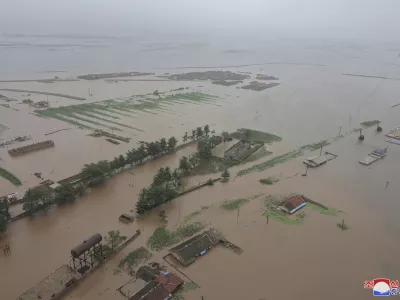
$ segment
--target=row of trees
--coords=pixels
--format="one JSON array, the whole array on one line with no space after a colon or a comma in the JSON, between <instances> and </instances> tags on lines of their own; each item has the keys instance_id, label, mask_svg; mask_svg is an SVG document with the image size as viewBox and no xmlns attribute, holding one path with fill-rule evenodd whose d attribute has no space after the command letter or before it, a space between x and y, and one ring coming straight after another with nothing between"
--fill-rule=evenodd
<instances>
[{"instance_id":1,"label":"row of trees","mask_svg":"<svg viewBox=\"0 0 400 300\"><path fill-rule=\"evenodd\" d=\"M200 164L202 161L210 159L212 155L212 148L215 147L214 142L213 144L213 139L207 136L202 139L199 140L197 146L197 152L192 155L188 156L190 157L183 156L180 160L179 166L179 170L184 174L188 174L190 170L191 170Z\"/></svg>"},{"instance_id":2,"label":"row of trees","mask_svg":"<svg viewBox=\"0 0 400 300\"><path fill-rule=\"evenodd\" d=\"M168 166L164 168L160 168L154 177L151 185L147 188L143 188L140 193L138 199L136 203L136 211L139 215L176 197L178 194L177 188L181 185L181 174L178 168L172 171Z\"/></svg>"},{"instance_id":3,"label":"row of trees","mask_svg":"<svg viewBox=\"0 0 400 300\"><path fill-rule=\"evenodd\" d=\"M2 198L0 198L0 234L6 231L10 216L9 213L9 208L7 199L4 197Z\"/></svg>"},{"instance_id":4,"label":"row of trees","mask_svg":"<svg viewBox=\"0 0 400 300\"><path fill-rule=\"evenodd\" d=\"M79 196L83 195L86 189L86 186L82 184L74 185L69 184L65 185L58 186L53 192L52 190L36 188L27 190L24 196L24 200L23 209L29 216L39 211L47 210L50 206L54 204L61 205L68 203L72 203Z\"/></svg>"},{"instance_id":5,"label":"row of trees","mask_svg":"<svg viewBox=\"0 0 400 300\"><path fill-rule=\"evenodd\" d=\"M88 184L90 187L103 184L107 176L113 172L124 167L128 164L132 166L148 159L152 159L175 149L177 145L178 141L174 136L168 139L164 138L150 143L143 143L137 148L130 149L125 155L116 156L112 161L102 160L96 163L85 164L81 172L82 179L89 179ZM47 210L51 205L68 203L72 202L86 190L86 186L82 184L75 186L67 184L57 188L55 191L51 191L43 189L29 189L24 196L24 202L23 209L30 215L42 210ZM141 198L146 200L146 204L142 207L153 207L153 203L164 202L176 195L176 188L180 183L180 173L179 169L172 171L168 168L161 168L154 178L153 184L147 189L143 189L141 193ZM210 130L208 124L204 128L200 127L193 131L192 137L188 137L186 132L183 139L185 143L189 139L193 140L204 136L208 137ZM202 140L198 143L202 144Z\"/></svg>"},{"instance_id":6,"label":"row of trees","mask_svg":"<svg viewBox=\"0 0 400 300\"><path fill-rule=\"evenodd\" d=\"M168 139L164 138L153 142L142 143L138 149L134 148L128 151L125 156L121 154L113 159L112 161L102 160L97 163L87 164L83 168L81 173L83 178L90 178L90 185L93 186L98 185L103 183L107 174L124 167L128 164L132 166L142 162L148 159L152 159L169 152L176 148L178 141L174 136ZM189 137L187 131L182 139L185 144L190 140L200 139L203 137L208 137L210 130L209 124L202 127L198 127L194 130L192 130L192 135Z\"/></svg>"},{"instance_id":7,"label":"row of trees","mask_svg":"<svg viewBox=\"0 0 400 300\"><path fill-rule=\"evenodd\" d=\"M185 143L190 140L194 141L193 140L202 138L204 136L208 136L210 132L210 129L208 124L203 127L198 127L194 130L192 130L192 133L190 137L188 134L188 132L185 132L185 134L182 139L184 143ZM214 129L211 133L215 133Z\"/></svg>"}]
</instances>

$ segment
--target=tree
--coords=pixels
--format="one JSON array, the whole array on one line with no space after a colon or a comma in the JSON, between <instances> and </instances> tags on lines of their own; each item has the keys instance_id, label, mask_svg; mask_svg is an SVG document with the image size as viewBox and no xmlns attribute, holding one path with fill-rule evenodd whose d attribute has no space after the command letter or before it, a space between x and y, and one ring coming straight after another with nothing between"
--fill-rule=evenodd
<instances>
[{"instance_id":1,"label":"tree","mask_svg":"<svg viewBox=\"0 0 400 300\"><path fill-rule=\"evenodd\" d=\"M244 141L249 142L251 134L250 130L246 129L245 128L242 132Z\"/></svg>"},{"instance_id":2,"label":"tree","mask_svg":"<svg viewBox=\"0 0 400 300\"><path fill-rule=\"evenodd\" d=\"M198 154L193 155L189 156L189 160L188 158L190 165L191 163L192 167L196 167L194 166L198 165L199 161L199 157Z\"/></svg>"},{"instance_id":3,"label":"tree","mask_svg":"<svg viewBox=\"0 0 400 300\"><path fill-rule=\"evenodd\" d=\"M23 209L29 215L31 215L43 209L47 209L48 206L52 204L52 198L49 192L45 190L37 189L30 189L28 190L27 190L24 196L24 200Z\"/></svg>"},{"instance_id":4,"label":"tree","mask_svg":"<svg viewBox=\"0 0 400 300\"><path fill-rule=\"evenodd\" d=\"M7 217L7 218L10 217L9 212L9 205L8 201L6 197L2 197L1 199L0 197L0 214L1 214Z\"/></svg>"},{"instance_id":5,"label":"tree","mask_svg":"<svg viewBox=\"0 0 400 300\"><path fill-rule=\"evenodd\" d=\"M59 205L66 204L64 203L69 203L73 202L76 198L76 193L72 185L68 184L61 186L56 188L55 191L54 198L54 202Z\"/></svg>"},{"instance_id":6,"label":"tree","mask_svg":"<svg viewBox=\"0 0 400 300\"><path fill-rule=\"evenodd\" d=\"M158 156L161 152L161 147L160 142L156 141L156 142L147 143L146 146L146 148L147 154L154 158L154 157Z\"/></svg>"},{"instance_id":7,"label":"tree","mask_svg":"<svg viewBox=\"0 0 400 300\"><path fill-rule=\"evenodd\" d=\"M8 200L4 197L5 198L0 198L0 234L6 231L10 216L9 213L9 209Z\"/></svg>"},{"instance_id":8,"label":"tree","mask_svg":"<svg viewBox=\"0 0 400 300\"><path fill-rule=\"evenodd\" d=\"M144 188L143 188L139 194L138 199L136 203L136 212L137 214L141 214L151 209L152 207L151 203L149 202L148 195L148 189Z\"/></svg>"},{"instance_id":9,"label":"tree","mask_svg":"<svg viewBox=\"0 0 400 300\"><path fill-rule=\"evenodd\" d=\"M224 131L221 135L222 135L224 143L226 140L227 142L230 136L230 134L229 133Z\"/></svg>"},{"instance_id":10,"label":"tree","mask_svg":"<svg viewBox=\"0 0 400 300\"><path fill-rule=\"evenodd\" d=\"M196 138L198 139L203 136L203 132L202 127L197 127L196 132Z\"/></svg>"},{"instance_id":11,"label":"tree","mask_svg":"<svg viewBox=\"0 0 400 300\"><path fill-rule=\"evenodd\" d=\"M168 148L169 150L173 150L176 146L178 141L175 137L171 137L170 139L169 137L168 144Z\"/></svg>"},{"instance_id":12,"label":"tree","mask_svg":"<svg viewBox=\"0 0 400 300\"><path fill-rule=\"evenodd\" d=\"M114 251L121 243L127 239L127 237L126 236L122 236L120 235L120 231L116 230L118 231L110 231L108 232L108 236L105 237L106 244L111 248L111 251Z\"/></svg>"},{"instance_id":13,"label":"tree","mask_svg":"<svg viewBox=\"0 0 400 300\"><path fill-rule=\"evenodd\" d=\"M181 157L179 164L179 168L183 173L187 173L190 169L191 167L187 157L186 156L182 156L184 157Z\"/></svg>"},{"instance_id":14,"label":"tree","mask_svg":"<svg viewBox=\"0 0 400 300\"><path fill-rule=\"evenodd\" d=\"M206 136L207 134L207 137L210 131L209 126L208 124L204 126L204 132Z\"/></svg>"},{"instance_id":15,"label":"tree","mask_svg":"<svg viewBox=\"0 0 400 300\"><path fill-rule=\"evenodd\" d=\"M179 169L175 168L171 175L172 176L172 180L173 184L175 187L180 186L181 182L181 178L180 174Z\"/></svg>"},{"instance_id":16,"label":"tree","mask_svg":"<svg viewBox=\"0 0 400 300\"><path fill-rule=\"evenodd\" d=\"M193 140L196 139L196 130L192 130L192 134L190 138Z\"/></svg>"},{"instance_id":17,"label":"tree","mask_svg":"<svg viewBox=\"0 0 400 300\"><path fill-rule=\"evenodd\" d=\"M224 181L228 180L230 176L230 174L226 168L225 171L221 174L221 178L222 177Z\"/></svg>"},{"instance_id":18,"label":"tree","mask_svg":"<svg viewBox=\"0 0 400 300\"><path fill-rule=\"evenodd\" d=\"M210 139L208 138L203 139L199 140L197 146L198 152L200 159L207 159L211 157L212 155L212 144Z\"/></svg>"},{"instance_id":19,"label":"tree","mask_svg":"<svg viewBox=\"0 0 400 300\"><path fill-rule=\"evenodd\" d=\"M126 155L126 160L125 160L127 164L129 163L132 167L135 161L135 148L132 148L134 149L128 151Z\"/></svg>"},{"instance_id":20,"label":"tree","mask_svg":"<svg viewBox=\"0 0 400 300\"><path fill-rule=\"evenodd\" d=\"M146 148L144 144L141 144L137 151L137 154L138 162L142 162L148 155L148 152L147 154Z\"/></svg>"},{"instance_id":21,"label":"tree","mask_svg":"<svg viewBox=\"0 0 400 300\"><path fill-rule=\"evenodd\" d=\"M7 226L8 224L9 218L2 214L0 214L0 234L5 232L7 230Z\"/></svg>"},{"instance_id":22,"label":"tree","mask_svg":"<svg viewBox=\"0 0 400 300\"><path fill-rule=\"evenodd\" d=\"M153 180L152 186L165 185L169 184L172 178L171 171L169 167L164 167L166 168L160 168L159 170L154 177Z\"/></svg>"},{"instance_id":23,"label":"tree","mask_svg":"<svg viewBox=\"0 0 400 300\"><path fill-rule=\"evenodd\" d=\"M189 133L185 132L185 136L184 134L182 141L183 139L183 143L186 143L188 140L189 139L188 134Z\"/></svg>"},{"instance_id":24,"label":"tree","mask_svg":"<svg viewBox=\"0 0 400 300\"><path fill-rule=\"evenodd\" d=\"M103 176L111 170L110 164L107 160L102 160L97 163L85 164L83 169L82 169L81 173L84 178L87 177L95 178Z\"/></svg>"},{"instance_id":25,"label":"tree","mask_svg":"<svg viewBox=\"0 0 400 300\"><path fill-rule=\"evenodd\" d=\"M87 188L83 183L81 183L74 186L74 192L76 196L82 196L85 192Z\"/></svg>"},{"instance_id":26,"label":"tree","mask_svg":"<svg viewBox=\"0 0 400 300\"><path fill-rule=\"evenodd\" d=\"M126 163L125 160L124 156L121 154L118 159L119 163L118 166L119 164L119 168L120 168L124 167Z\"/></svg>"},{"instance_id":27,"label":"tree","mask_svg":"<svg viewBox=\"0 0 400 300\"><path fill-rule=\"evenodd\" d=\"M119 161L118 157L115 157L110 163L110 168L113 170L115 170L119 168Z\"/></svg>"},{"instance_id":28,"label":"tree","mask_svg":"<svg viewBox=\"0 0 400 300\"><path fill-rule=\"evenodd\" d=\"M167 148L167 142L165 138L161 138L160 141L160 147L162 152L166 152Z\"/></svg>"}]
</instances>

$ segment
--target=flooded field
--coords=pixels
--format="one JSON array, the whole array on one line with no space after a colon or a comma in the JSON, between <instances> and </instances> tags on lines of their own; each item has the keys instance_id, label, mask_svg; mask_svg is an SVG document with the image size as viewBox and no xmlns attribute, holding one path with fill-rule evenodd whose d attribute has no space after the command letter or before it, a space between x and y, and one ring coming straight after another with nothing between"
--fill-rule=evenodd
<instances>
[{"instance_id":1,"label":"flooded field","mask_svg":"<svg viewBox=\"0 0 400 300\"><path fill-rule=\"evenodd\" d=\"M247 74L238 78L247 84L257 78L279 78L279 86L259 91L236 88L241 85L218 85L207 79L176 77L183 70L154 68L140 70L154 74L132 78L42 82L0 82L0 104L8 104L0 107L0 143L26 135L32 139L0 148L0 167L14 175L23 184L18 186L0 176L0 196L17 191L21 194L42 181L33 174L41 173L43 178L57 181L79 173L85 164L115 157L139 146L138 142L174 136L181 142L186 131L207 124L219 134L223 131L233 132L240 128L249 128L275 134L283 139L267 146L268 156L230 168L231 181L207 186L177 198L154 209L145 215L143 220L128 224L121 223L118 218L122 213L131 214L141 189L150 185L159 167L177 168L181 156L188 156L196 151L196 146L192 145L120 173L71 204L52 208L47 212L10 223L7 232L0 240L0 246L10 245L12 255L5 257L0 252L0 273L1 291L3 299L14 299L70 259L70 250L93 234L117 230L129 238L140 228L141 235L67 294L66 299L128 299L116 290L131 278L126 272L115 272L120 261L132 250L145 245L156 228L165 224L158 214L165 209L168 230L175 230L185 222L200 222L219 231L231 242L244 250L240 255L219 246L213 248L189 266L177 268L199 287L182 294L187 299L290 299L294 297L312 299L365 299L371 292L363 290L363 281L379 276L396 278L400 264L394 257L399 245L397 214L400 205L397 200L400 190L397 180L400 146L390 143L387 156L369 167L362 166L357 162L375 149L386 147L384 132L398 126L400 87L396 81L386 79L400 77L397 69L390 65L380 65L378 75L375 68L378 63L374 53L364 53L364 58L373 58L371 65L337 63L323 51L313 49L319 59L305 63L242 64L242 59L223 61L221 70ZM264 200L269 195L283 197L292 193L300 193L331 208L342 211L334 215L325 215L307 205L302 210L304 219L296 225L288 225L272 217L266 221ZM332 140L340 134L345 136L323 148L339 157L318 168L307 170L302 162L305 157L319 154L319 150L303 152L281 159L284 154L320 140ZM54 147L14 157L7 150L52 139ZM374 126L364 130L365 140L360 143L352 129L361 127L360 122L382 120L383 133L377 133ZM88 136L95 130L103 130L130 140L114 144L101 137ZM218 174L184 177L184 184L188 186L218 177ZM223 200L246 199L238 210L231 211L221 208ZM153 250L151 260L165 264L163 258L168 252L168 247L158 252ZM21 101L29 98L34 102L47 101L50 107L37 109ZM233 144L228 142L216 150L219 157ZM200 69L193 65L183 72L209 71L213 67ZM166 72L179 81L158 81ZM371 77L343 76L347 73L369 73ZM259 180L276 177L279 181L264 185ZM350 229L342 230L336 225L344 220ZM65 73L66 78L89 73L74 74ZM11 213L20 212L22 207L18 206ZM245 55L242 51L228 55ZM332 289L332 282L341 288ZM350 59L343 53L343 61Z\"/></svg>"}]
</instances>

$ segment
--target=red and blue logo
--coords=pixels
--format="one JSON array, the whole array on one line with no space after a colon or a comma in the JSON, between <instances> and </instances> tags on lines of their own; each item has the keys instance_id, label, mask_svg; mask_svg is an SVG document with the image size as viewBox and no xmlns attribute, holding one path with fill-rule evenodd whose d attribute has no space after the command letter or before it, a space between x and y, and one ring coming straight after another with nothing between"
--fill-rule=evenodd
<instances>
[{"instance_id":1,"label":"red and blue logo","mask_svg":"<svg viewBox=\"0 0 400 300\"><path fill-rule=\"evenodd\" d=\"M386 296L395 295L399 294L399 282L398 280L394 281L387 278L376 278L372 280L365 280L364 283L364 288L367 289L372 289L373 291L373 295L376 296Z\"/></svg>"}]
</instances>

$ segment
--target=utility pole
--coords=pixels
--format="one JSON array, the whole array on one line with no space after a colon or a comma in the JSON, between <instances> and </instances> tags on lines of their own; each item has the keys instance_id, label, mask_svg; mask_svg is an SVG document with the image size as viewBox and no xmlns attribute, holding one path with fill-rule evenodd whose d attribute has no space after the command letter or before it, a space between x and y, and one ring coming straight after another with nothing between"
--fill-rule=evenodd
<instances>
[{"instance_id":1,"label":"utility pole","mask_svg":"<svg viewBox=\"0 0 400 300\"><path fill-rule=\"evenodd\" d=\"M240 209L238 209L237 214L237 223L238 225L239 212L240 214Z\"/></svg>"}]
</instances>

